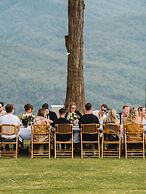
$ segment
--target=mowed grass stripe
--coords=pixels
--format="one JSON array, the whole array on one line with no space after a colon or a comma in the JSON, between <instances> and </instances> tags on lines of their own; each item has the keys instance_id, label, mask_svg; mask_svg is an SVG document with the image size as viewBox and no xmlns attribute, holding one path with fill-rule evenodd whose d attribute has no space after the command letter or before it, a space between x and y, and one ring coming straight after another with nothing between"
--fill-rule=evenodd
<instances>
[{"instance_id":1,"label":"mowed grass stripe","mask_svg":"<svg viewBox=\"0 0 146 194\"><path fill-rule=\"evenodd\" d=\"M0 159L0 194L3 193L146 193L146 164L145 160L141 159L88 159L82 159L78 158L72 159L41 159L19 158L18 160L10 159Z\"/></svg>"}]
</instances>

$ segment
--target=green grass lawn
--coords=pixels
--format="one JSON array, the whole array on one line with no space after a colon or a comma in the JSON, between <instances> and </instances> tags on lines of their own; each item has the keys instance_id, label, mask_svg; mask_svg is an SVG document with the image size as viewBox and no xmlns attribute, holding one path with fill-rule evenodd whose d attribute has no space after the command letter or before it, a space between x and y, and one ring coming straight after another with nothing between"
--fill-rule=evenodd
<instances>
[{"instance_id":1,"label":"green grass lawn","mask_svg":"<svg viewBox=\"0 0 146 194\"><path fill-rule=\"evenodd\" d=\"M0 159L0 194L15 193L41 193L60 193L102 193L119 193L117 194L129 193L133 194L146 193L146 161L142 159L110 159L82 159L78 158L72 159L33 159L21 157L16 160L14 159Z\"/></svg>"}]
</instances>

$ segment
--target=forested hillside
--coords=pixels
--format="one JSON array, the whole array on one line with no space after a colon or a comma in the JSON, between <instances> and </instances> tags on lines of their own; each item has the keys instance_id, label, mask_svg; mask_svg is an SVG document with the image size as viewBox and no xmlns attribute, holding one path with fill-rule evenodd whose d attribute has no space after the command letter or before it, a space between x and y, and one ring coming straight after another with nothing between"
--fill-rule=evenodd
<instances>
[{"instance_id":1,"label":"forested hillside","mask_svg":"<svg viewBox=\"0 0 146 194\"><path fill-rule=\"evenodd\" d=\"M0 75L1 79L0 84L0 100L6 103L11 102L15 104L18 112L23 111L23 105L28 102L32 103L36 109L44 102L51 104L63 104L65 99L66 81L67 57L64 42L64 37L67 33L67 0L1 0L0 4ZM107 103L110 107L114 107L119 110L124 103L135 106L144 105L145 94L144 89L146 81L146 27L145 23L146 19L146 0L122 0L117 2L117 0L85 0L85 15L84 38L84 68L86 101L91 101L96 109L102 103Z\"/></svg>"}]
</instances>

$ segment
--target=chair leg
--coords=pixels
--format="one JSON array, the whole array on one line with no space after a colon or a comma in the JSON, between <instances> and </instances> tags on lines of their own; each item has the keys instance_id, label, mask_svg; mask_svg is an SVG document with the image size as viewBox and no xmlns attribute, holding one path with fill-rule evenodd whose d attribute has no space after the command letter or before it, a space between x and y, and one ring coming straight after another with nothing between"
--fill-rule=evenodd
<instances>
[{"instance_id":1,"label":"chair leg","mask_svg":"<svg viewBox=\"0 0 146 194\"><path fill-rule=\"evenodd\" d=\"M102 154L101 152L102 156L101 157L103 158L104 147L103 138L105 137L102 137Z\"/></svg>"},{"instance_id":2,"label":"chair leg","mask_svg":"<svg viewBox=\"0 0 146 194\"><path fill-rule=\"evenodd\" d=\"M143 140L143 158L145 158L145 144Z\"/></svg>"},{"instance_id":3,"label":"chair leg","mask_svg":"<svg viewBox=\"0 0 146 194\"><path fill-rule=\"evenodd\" d=\"M33 148L34 150L33 146L33 142L31 142L31 157L33 160Z\"/></svg>"},{"instance_id":4,"label":"chair leg","mask_svg":"<svg viewBox=\"0 0 146 194\"><path fill-rule=\"evenodd\" d=\"M18 141L16 144L16 149L15 147L16 151L15 149L16 154L15 152L16 155L15 156L16 160L18 156Z\"/></svg>"},{"instance_id":5,"label":"chair leg","mask_svg":"<svg viewBox=\"0 0 146 194\"><path fill-rule=\"evenodd\" d=\"M48 143L48 155L50 159L50 143Z\"/></svg>"},{"instance_id":6,"label":"chair leg","mask_svg":"<svg viewBox=\"0 0 146 194\"><path fill-rule=\"evenodd\" d=\"M81 141L81 158L83 158L83 143Z\"/></svg>"},{"instance_id":7,"label":"chair leg","mask_svg":"<svg viewBox=\"0 0 146 194\"><path fill-rule=\"evenodd\" d=\"M98 146L97 144L98 148L98 156L100 159L100 139L98 142Z\"/></svg>"}]
</instances>

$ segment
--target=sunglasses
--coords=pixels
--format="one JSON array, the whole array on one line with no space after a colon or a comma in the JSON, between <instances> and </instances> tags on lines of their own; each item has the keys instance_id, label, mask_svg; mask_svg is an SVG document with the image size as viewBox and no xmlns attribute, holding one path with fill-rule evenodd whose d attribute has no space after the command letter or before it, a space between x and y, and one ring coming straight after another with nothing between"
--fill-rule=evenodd
<instances>
[{"instance_id":1,"label":"sunglasses","mask_svg":"<svg viewBox=\"0 0 146 194\"><path fill-rule=\"evenodd\" d=\"M105 109L104 109L100 109L104 112L108 111Z\"/></svg>"},{"instance_id":2,"label":"sunglasses","mask_svg":"<svg viewBox=\"0 0 146 194\"><path fill-rule=\"evenodd\" d=\"M71 107L71 109L75 109L75 107Z\"/></svg>"}]
</instances>

